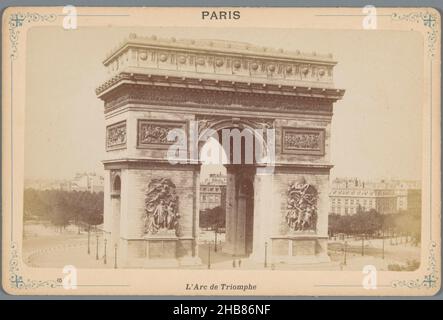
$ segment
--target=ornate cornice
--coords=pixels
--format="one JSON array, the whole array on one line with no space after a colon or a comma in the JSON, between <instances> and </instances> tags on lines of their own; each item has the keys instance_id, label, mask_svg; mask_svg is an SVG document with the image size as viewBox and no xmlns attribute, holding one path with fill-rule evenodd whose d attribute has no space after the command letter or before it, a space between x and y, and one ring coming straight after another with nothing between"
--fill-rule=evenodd
<instances>
[{"instance_id":1,"label":"ornate cornice","mask_svg":"<svg viewBox=\"0 0 443 320\"><path fill-rule=\"evenodd\" d=\"M302 173L306 174L310 173L317 174L329 174L330 170L335 166L328 163L321 164L319 163L291 163L281 162L277 163L273 166L275 169L276 173Z\"/></svg>"},{"instance_id":2,"label":"ornate cornice","mask_svg":"<svg viewBox=\"0 0 443 320\"><path fill-rule=\"evenodd\" d=\"M183 163L171 164L167 159L145 158L123 158L119 159L111 159L102 161L106 170L126 169L130 168L141 169L149 168L150 170L154 168L174 168L174 170L199 170L201 165L198 161L191 163ZM271 166L275 168L277 173L298 173L296 172L309 173L328 174L333 167L333 165L326 163L317 164L307 163L296 163L278 162ZM238 168L239 170L243 170L248 167L264 168L268 166L261 164L252 164L248 165L226 165L230 168Z\"/></svg>"},{"instance_id":3,"label":"ornate cornice","mask_svg":"<svg viewBox=\"0 0 443 320\"><path fill-rule=\"evenodd\" d=\"M99 95L105 102L105 114L123 106L129 104L176 106L190 108L215 108L263 111L282 112L318 113L332 114L332 104L343 96L344 90L271 85L261 85L250 83L227 83L211 80L203 80L184 78L174 78L158 76L139 76L122 74L110 84L108 90Z\"/></svg>"},{"instance_id":4,"label":"ornate cornice","mask_svg":"<svg viewBox=\"0 0 443 320\"><path fill-rule=\"evenodd\" d=\"M122 83L153 85L194 89L203 89L217 91L230 91L252 93L280 94L322 98L329 98L335 101L343 97L345 90L333 88L326 88L313 86L280 84L270 81L266 82L242 81L222 80L197 77L177 76L146 74L139 74L123 72L111 78L96 89L96 94L105 101L107 93Z\"/></svg>"},{"instance_id":5,"label":"ornate cornice","mask_svg":"<svg viewBox=\"0 0 443 320\"><path fill-rule=\"evenodd\" d=\"M183 170L185 171L200 170L201 164L197 162L193 163L180 163L171 164L168 160L164 159L146 158L123 158L117 159L102 160L105 170L131 169L144 169L148 168L152 169L159 168L172 168L175 170Z\"/></svg>"}]
</instances>

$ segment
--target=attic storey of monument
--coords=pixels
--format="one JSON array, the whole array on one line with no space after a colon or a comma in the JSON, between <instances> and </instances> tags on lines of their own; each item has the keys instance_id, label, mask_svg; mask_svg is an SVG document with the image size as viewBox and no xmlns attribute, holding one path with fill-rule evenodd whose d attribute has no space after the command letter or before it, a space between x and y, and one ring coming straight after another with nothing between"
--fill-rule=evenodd
<instances>
[{"instance_id":1,"label":"attic storey of monument","mask_svg":"<svg viewBox=\"0 0 443 320\"><path fill-rule=\"evenodd\" d=\"M104 226L106 237L119 247L120 265L129 266L175 265L199 264L199 219L200 151L208 137L216 137L228 155L237 147L237 164L227 163L226 210L226 239L222 251L259 262L265 258L276 263L313 263L327 261L328 189L330 164L330 132L334 102L342 98L344 91L333 86L333 68L336 63L331 55L309 54L259 47L250 44L217 40L182 40L131 35L104 59L104 64L110 78L96 89L98 97L104 101L104 113L106 125L105 194ZM121 182L120 192L115 193L111 187L116 176ZM269 165L273 168L264 175L260 170ZM246 147L251 147L253 157L245 155Z\"/></svg>"}]
</instances>

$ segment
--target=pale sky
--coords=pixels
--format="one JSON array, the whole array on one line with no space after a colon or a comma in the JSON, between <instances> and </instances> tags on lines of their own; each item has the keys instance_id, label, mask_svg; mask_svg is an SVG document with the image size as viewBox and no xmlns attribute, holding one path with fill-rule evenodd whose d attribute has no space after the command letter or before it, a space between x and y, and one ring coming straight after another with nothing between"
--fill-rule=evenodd
<instances>
[{"instance_id":1,"label":"pale sky","mask_svg":"<svg viewBox=\"0 0 443 320\"><path fill-rule=\"evenodd\" d=\"M102 62L107 53L132 32L140 36L151 36L199 39L214 39L244 41L261 46L280 48L290 51L298 50L307 52L332 53L338 63L334 70L335 87L346 90L345 97L334 105L331 138L332 177L388 178L421 179L422 143L423 41L419 33L400 31L324 31L284 29L138 28L81 28L67 32L60 27L34 27L28 34L25 141L25 178L61 179L73 177L76 172L91 171L103 174L101 161L104 157L105 130L104 125L103 102L96 97L95 89L106 77Z\"/></svg>"}]
</instances>

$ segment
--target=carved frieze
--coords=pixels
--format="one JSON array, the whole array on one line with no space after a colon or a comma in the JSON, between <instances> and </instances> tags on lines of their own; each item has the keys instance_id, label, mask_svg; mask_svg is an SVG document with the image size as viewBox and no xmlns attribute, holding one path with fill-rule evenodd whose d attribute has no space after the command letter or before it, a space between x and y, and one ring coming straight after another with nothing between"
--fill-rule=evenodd
<instances>
[{"instance_id":1,"label":"carved frieze","mask_svg":"<svg viewBox=\"0 0 443 320\"><path fill-rule=\"evenodd\" d=\"M171 144L183 143L182 138L185 133L185 122L151 120L139 119L138 122L137 147L142 148L168 148ZM183 134L181 135L176 133L173 129L180 129Z\"/></svg>"},{"instance_id":2,"label":"carved frieze","mask_svg":"<svg viewBox=\"0 0 443 320\"><path fill-rule=\"evenodd\" d=\"M138 63L133 63L139 67L151 67L168 70L204 72L209 74L232 75L242 75L255 78L266 78L297 81L322 82L328 83L332 82L332 65L327 65L303 64L303 63L253 58L226 58L215 55L199 54L183 52L177 53L173 51L167 52L151 52L152 61L147 59L146 50L142 49L138 53ZM118 66L110 63L109 68L114 72L119 70Z\"/></svg>"},{"instance_id":3,"label":"carved frieze","mask_svg":"<svg viewBox=\"0 0 443 320\"><path fill-rule=\"evenodd\" d=\"M303 128L283 128L282 133L282 152L284 153L314 155L324 155L325 149L325 129Z\"/></svg>"},{"instance_id":4,"label":"carved frieze","mask_svg":"<svg viewBox=\"0 0 443 320\"><path fill-rule=\"evenodd\" d=\"M176 192L176 186L169 178L155 178L149 182L145 195L145 213L143 217L144 223L144 235L153 235L159 233L168 233L172 230L174 235L177 235L179 220L178 204L179 198Z\"/></svg>"},{"instance_id":5,"label":"carved frieze","mask_svg":"<svg viewBox=\"0 0 443 320\"><path fill-rule=\"evenodd\" d=\"M294 96L278 94L253 94L246 92L240 92L192 89L188 88L158 87L142 88L144 87L136 85L122 85L121 89L112 96L108 97L105 101L105 112L109 112L125 104L134 103L173 106L208 108L217 108L241 110L266 110L277 112L323 113L330 114L332 111L332 101L312 98L301 98Z\"/></svg>"},{"instance_id":6,"label":"carved frieze","mask_svg":"<svg viewBox=\"0 0 443 320\"><path fill-rule=\"evenodd\" d=\"M318 194L315 187L307 183L305 179L302 177L290 184L287 191L287 204L286 221L291 231L316 231L317 213L317 208Z\"/></svg>"},{"instance_id":7,"label":"carved frieze","mask_svg":"<svg viewBox=\"0 0 443 320\"><path fill-rule=\"evenodd\" d=\"M107 150L113 150L123 148L127 147L126 146L127 133L126 130L126 121L123 121L107 126L106 133L106 144Z\"/></svg>"}]
</instances>

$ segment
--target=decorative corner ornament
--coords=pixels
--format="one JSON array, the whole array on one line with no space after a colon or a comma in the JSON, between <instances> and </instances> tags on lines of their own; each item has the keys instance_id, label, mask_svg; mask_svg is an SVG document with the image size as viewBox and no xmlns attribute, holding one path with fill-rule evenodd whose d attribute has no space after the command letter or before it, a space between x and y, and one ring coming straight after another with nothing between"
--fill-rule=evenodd
<instances>
[{"instance_id":1,"label":"decorative corner ornament","mask_svg":"<svg viewBox=\"0 0 443 320\"><path fill-rule=\"evenodd\" d=\"M11 48L10 59L16 59L18 55L18 44L20 32L19 28L21 28L25 23L46 22L54 22L57 18L57 14L49 14L29 13L18 13L14 13L9 16L9 39L11 44Z\"/></svg>"}]
</instances>

